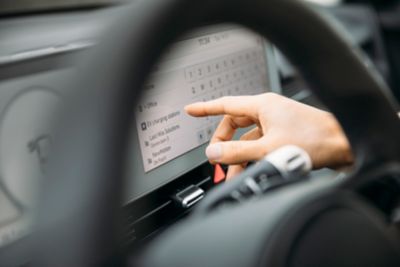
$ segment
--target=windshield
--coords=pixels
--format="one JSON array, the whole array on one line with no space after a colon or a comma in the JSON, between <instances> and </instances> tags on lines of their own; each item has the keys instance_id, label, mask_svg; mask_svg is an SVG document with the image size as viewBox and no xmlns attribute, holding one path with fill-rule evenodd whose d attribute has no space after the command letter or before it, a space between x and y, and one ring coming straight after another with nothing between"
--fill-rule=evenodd
<instances>
[{"instance_id":1,"label":"windshield","mask_svg":"<svg viewBox=\"0 0 400 267\"><path fill-rule=\"evenodd\" d=\"M0 13L7 13L34 12L44 11L66 9L78 8L91 7L114 4L126 2L131 2L134 0L0 0ZM339 4L343 0L305 0L312 2L323 5L334 5Z\"/></svg>"},{"instance_id":2,"label":"windshield","mask_svg":"<svg viewBox=\"0 0 400 267\"><path fill-rule=\"evenodd\" d=\"M90 7L106 5L119 3L123 2L127 2L127 0L0 0L0 13L12 13L29 12L33 12L53 10L67 9L78 8Z\"/></svg>"},{"instance_id":3,"label":"windshield","mask_svg":"<svg viewBox=\"0 0 400 267\"><path fill-rule=\"evenodd\" d=\"M80 8L95 7L99 6L115 4L135 1L133 0L0 0L0 14L6 14L32 12L37 12L55 10L71 9ZM343 0L305 0L315 3L323 5L334 5L339 4Z\"/></svg>"}]
</instances>

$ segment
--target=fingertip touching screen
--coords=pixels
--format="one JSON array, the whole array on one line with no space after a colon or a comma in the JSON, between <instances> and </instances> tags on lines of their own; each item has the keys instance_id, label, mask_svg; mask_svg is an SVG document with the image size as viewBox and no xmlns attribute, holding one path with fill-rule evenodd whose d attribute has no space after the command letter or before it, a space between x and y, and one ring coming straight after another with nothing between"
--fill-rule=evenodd
<instances>
[{"instance_id":1,"label":"fingertip touching screen","mask_svg":"<svg viewBox=\"0 0 400 267\"><path fill-rule=\"evenodd\" d=\"M144 88L144 92L136 108L133 133L133 142L128 164L129 170L128 177L136 176L130 180L127 193L128 201L136 198L156 188L203 163L206 159L204 150L220 120L221 116L198 118L191 117L185 113L184 106L199 101L207 101L226 96L254 95L270 91L277 72L271 64L272 57L269 44L260 36L244 28L233 25L220 25L199 29L174 44L155 68Z\"/></svg>"}]
</instances>

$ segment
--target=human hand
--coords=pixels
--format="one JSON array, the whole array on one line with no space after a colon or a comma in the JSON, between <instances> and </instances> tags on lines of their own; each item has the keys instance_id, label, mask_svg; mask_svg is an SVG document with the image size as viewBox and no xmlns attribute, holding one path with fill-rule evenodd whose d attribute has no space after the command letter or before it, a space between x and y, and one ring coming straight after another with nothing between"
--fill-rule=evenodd
<instances>
[{"instance_id":1,"label":"human hand","mask_svg":"<svg viewBox=\"0 0 400 267\"><path fill-rule=\"evenodd\" d=\"M227 180L242 171L249 161L255 161L260 159L270 152L284 145L290 144L299 146L309 153L314 168L331 167L339 167L353 163L353 158L350 146L339 124L332 114L273 93L266 93L262 95L225 97L206 102L198 102L185 107L186 112L190 115L197 117L224 115L214 134L206 151L206 155L212 164L218 163L229 164ZM257 126L241 136L240 140L232 140L237 129L248 127L253 125Z\"/></svg>"}]
</instances>

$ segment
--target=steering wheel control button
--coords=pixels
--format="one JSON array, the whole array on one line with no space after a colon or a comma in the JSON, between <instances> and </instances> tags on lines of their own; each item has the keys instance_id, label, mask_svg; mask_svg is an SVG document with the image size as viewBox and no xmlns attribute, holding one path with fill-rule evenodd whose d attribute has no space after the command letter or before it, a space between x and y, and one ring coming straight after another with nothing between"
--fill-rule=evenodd
<instances>
[{"instance_id":1,"label":"steering wheel control button","mask_svg":"<svg viewBox=\"0 0 400 267\"><path fill-rule=\"evenodd\" d=\"M261 189L263 191L264 191L270 187L271 185L271 183L268 176L266 174L263 174L259 175L259 176L255 178L255 181Z\"/></svg>"},{"instance_id":2,"label":"steering wheel control button","mask_svg":"<svg viewBox=\"0 0 400 267\"><path fill-rule=\"evenodd\" d=\"M260 195L262 193L261 189L257 183L255 182L253 178L249 177L244 180L244 184L250 189L252 193L256 195Z\"/></svg>"},{"instance_id":3,"label":"steering wheel control button","mask_svg":"<svg viewBox=\"0 0 400 267\"><path fill-rule=\"evenodd\" d=\"M43 170L48 158L49 148L52 141L50 136L51 124L54 115L54 111L60 100L58 95L50 90L38 88L24 91L16 97L10 102L1 116L0 133L0 162L1 182L12 199L22 207L28 207L32 205L35 197L36 188L40 179L43 175Z\"/></svg>"},{"instance_id":4,"label":"steering wheel control button","mask_svg":"<svg viewBox=\"0 0 400 267\"><path fill-rule=\"evenodd\" d=\"M221 165L220 164L216 164L214 168L214 179L213 177L214 184L217 184L225 180L226 176L226 175Z\"/></svg>"},{"instance_id":5,"label":"steering wheel control button","mask_svg":"<svg viewBox=\"0 0 400 267\"><path fill-rule=\"evenodd\" d=\"M311 168L310 158L306 152L300 148L291 145L282 147L272 152L261 160L250 166L244 171L235 177L232 181L221 186L210 192L206 200L199 205L196 212L199 214L215 209L217 207L233 201L240 202L256 197L258 197L267 192L276 188L298 181L307 177L308 172Z\"/></svg>"},{"instance_id":6,"label":"steering wheel control button","mask_svg":"<svg viewBox=\"0 0 400 267\"><path fill-rule=\"evenodd\" d=\"M204 190L199 187L194 185L190 185L190 186L181 191L176 194L173 198L182 208L189 208L195 204L203 198L205 194Z\"/></svg>"},{"instance_id":7,"label":"steering wheel control button","mask_svg":"<svg viewBox=\"0 0 400 267\"><path fill-rule=\"evenodd\" d=\"M288 178L291 176L300 176L308 173L312 168L312 162L310 157L307 152L300 148L296 146L292 145L288 145L274 151L264 158L271 163L280 173L284 178Z\"/></svg>"}]
</instances>

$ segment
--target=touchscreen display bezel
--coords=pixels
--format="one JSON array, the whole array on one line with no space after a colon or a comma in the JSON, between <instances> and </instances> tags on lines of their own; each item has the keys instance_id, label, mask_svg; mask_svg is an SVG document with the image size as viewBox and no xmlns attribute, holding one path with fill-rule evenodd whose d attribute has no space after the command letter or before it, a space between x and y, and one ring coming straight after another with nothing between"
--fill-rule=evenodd
<instances>
[{"instance_id":1,"label":"touchscreen display bezel","mask_svg":"<svg viewBox=\"0 0 400 267\"><path fill-rule=\"evenodd\" d=\"M161 187L208 161L204 153L208 143L199 146L152 170L147 172L144 169L136 126L136 122L134 118L132 123L130 147L128 149L126 176L127 181L124 202L126 205ZM268 88L265 92L270 91L280 93L280 86L277 68L275 64L273 47L268 41L264 41L263 46L265 51L264 55L267 66L268 84ZM217 32L239 27L235 25L218 25L198 30L193 34L186 35L184 39L188 39ZM249 129L239 129L234 137L237 138Z\"/></svg>"}]
</instances>

